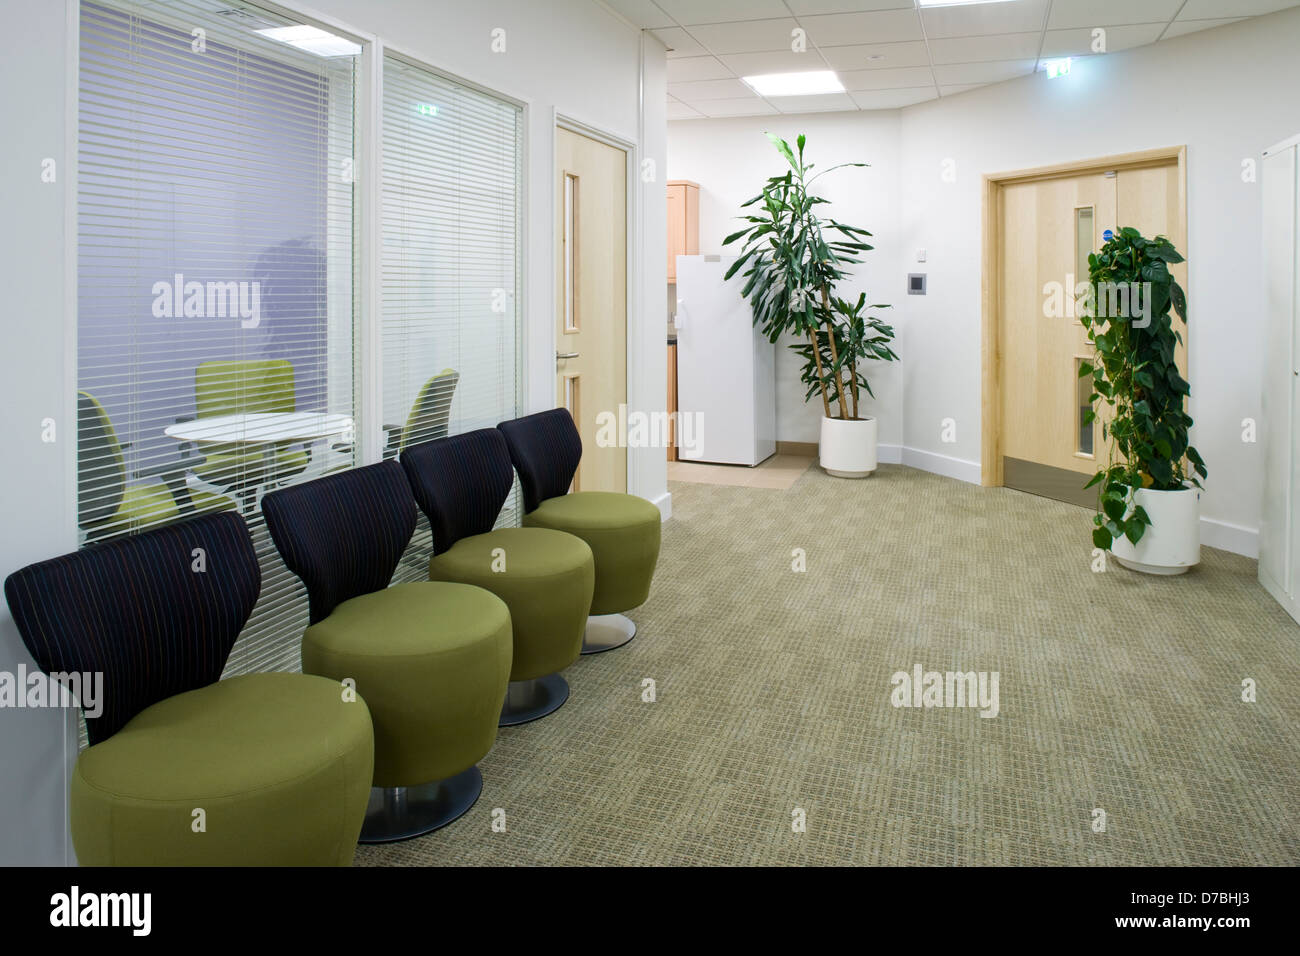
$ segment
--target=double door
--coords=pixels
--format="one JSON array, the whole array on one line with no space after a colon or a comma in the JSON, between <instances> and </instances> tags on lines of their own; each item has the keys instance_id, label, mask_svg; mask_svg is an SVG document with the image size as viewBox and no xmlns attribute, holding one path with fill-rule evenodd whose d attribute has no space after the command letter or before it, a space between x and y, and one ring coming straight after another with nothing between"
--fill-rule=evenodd
<instances>
[{"instance_id":1,"label":"double door","mask_svg":"<svg viewBox=\"0 0 1300 956\"><path fill-rule=\"evenodd\" d=\"M1107 462L1103 433L1105 405L1099 402L1097 421L1086 423L1092 379L1078 377L1079 363L1092 361L1092 349L1079 316L1078 290L1088 279L1088 260L1120 226L1137 228L1144 236L1167 235L1183 253L1181 179L1177 162L1165 163L1007 181L999 191L999 321L1001 451L1003 482L1008 487L1089 507L1096 503L1096 489L1083 490L1088 478ZM1178 351L1179 368L1186 377L1186 327L1175 319L1185 341ZM1185 262L1172 268L1177 281L1186 288Z\"/></svg>"}]
</instances>

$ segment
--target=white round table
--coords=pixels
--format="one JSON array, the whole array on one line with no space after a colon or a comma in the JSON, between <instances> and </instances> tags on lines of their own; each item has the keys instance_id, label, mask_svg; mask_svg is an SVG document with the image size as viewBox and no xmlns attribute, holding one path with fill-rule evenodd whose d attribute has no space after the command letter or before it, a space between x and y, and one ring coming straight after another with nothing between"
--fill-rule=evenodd
<instances>
[{"instance_id":1,"label":"white round table","mask_svg":"<svg viewBox=\"0 0 1300 956\"><path fill-rule=\"evenodd\" d=\"M354 440L354 420L346 415L305 412L286 413L247 413L206 417L174 424L164 429L166 435L175 440L252 446L262 449L267 461L266 473L255 480L241 480L228 490L234 493L246 518L254 513L259 496L258 488L265 476L273 475L277 444L287 442L311 442L337 437L349 442Z\"/></svg>"},{"instance_id":2,"label":"white round table","mask_svg":"<svg viewBox=\"0 0 1300 956\"><path fill-rule=\"evenodd\" d=\"M351 441L354 428L354 420L346 415L305 412L284 413L248 413L206 417L174 424L164 429L166 436L183 441L208 442L238 444L260 444L319 440L339 436Z\"/></svg>"}]
</instances>

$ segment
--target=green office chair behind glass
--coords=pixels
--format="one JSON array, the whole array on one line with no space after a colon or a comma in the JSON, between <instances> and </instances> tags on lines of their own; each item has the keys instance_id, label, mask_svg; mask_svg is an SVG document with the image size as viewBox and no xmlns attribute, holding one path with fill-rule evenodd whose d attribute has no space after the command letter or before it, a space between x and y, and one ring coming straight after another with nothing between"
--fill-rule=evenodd
<instances>
[{"instance_id":1,"label":"green office chair behind glass","mask_svg":"<svg viewBox=\"0 0 1300 956\"><path fill-rule=\"evenodd\" d=\"M180 518L236 508L236 502L228 497L188 488L185 478L191 464L199 464L201 459L188 460L184 458L149 465L128 474L124 452L111 420L101 403L89 392L79 391L78 396L78 525L90 540L101 540L139 531L151 526L172 522ZM143 479L133 484L130 479Z\"/></svg>"},{"instance_id":2,"label":"green office chair behind glass","mask_svg":"<svg viewBox=\"0 0 1300 956\"><path fill-rule=\"evenodd\" d=\"M203 362L197 366L195 374L196 415L200 419L228 415L262 413L293 413L296 409L294 368L288 360L223 360ZM243 489L293 476L305 470L309 462L308 452L290 442L278 442L271 457L259 446L204 441L198 445L207 461L195 471L200 478L218 487Z\"/></svg>"},{"instance_id":3,"label":"green office chair behind glass","mask_svg":"<svg viewBox=\"0 0 1300 956\"><path fill-rule=\"evenodd\" d=\"M445 370L427 380L418 393L404 425L384 425L387 441L383 456L390 459L410 446L446 437L449 430L450 413L455 390L459 379L459 373L452 369Z\"/></svg>"}]
</instances>

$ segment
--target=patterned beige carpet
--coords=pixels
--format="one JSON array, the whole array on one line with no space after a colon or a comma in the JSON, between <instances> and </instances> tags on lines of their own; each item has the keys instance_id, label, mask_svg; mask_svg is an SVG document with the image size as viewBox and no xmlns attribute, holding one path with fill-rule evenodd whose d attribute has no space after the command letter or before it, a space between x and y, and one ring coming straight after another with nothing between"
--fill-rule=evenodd
<instances>
[{"instance_id":1,"label":"patterned beige carpet","mask_svg":"<svg viewBox=\"0 0 1300 956\"><path fill-rule=\"evenodd\" d=\"M1004 489L985 489L898 466L886 466L867 481L839 481L812 468L787 490L676 483L653 595L633 616L641 632L625 649L582 659L566 672L574 695L559 712L537 723L503 731L481 768L486 782L481 800L462 820L426 838L357 851L364 865L658 864L1183 865L1300 863L1300 630L1256 583L1254 561L1205 548L1201 566L1182 578L1154 579L1115 567L1094 574L1086 511ZM1000 715L986 720L970 709L892 707L890 675L919 663L928 670L999 671ZM1244 678L1257 681L1258 702L1240 701ZM790 570L794 548L806 550L807 572ZM492 809L505 810L506 832L492 832ZM641 702L646 678L656 681L657 702ZM794 808L806 811L806 832L792 832ZM1094 832L1094 809L1105 811L1105 832Z\"/></svg>"}]
</instances>

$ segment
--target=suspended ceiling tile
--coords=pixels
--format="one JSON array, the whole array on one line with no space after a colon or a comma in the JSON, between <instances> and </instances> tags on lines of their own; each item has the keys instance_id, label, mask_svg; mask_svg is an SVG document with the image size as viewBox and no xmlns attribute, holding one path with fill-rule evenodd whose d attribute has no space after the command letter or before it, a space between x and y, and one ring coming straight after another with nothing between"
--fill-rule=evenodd
<instances>
[{"instance_id":1,"label":"suspended ceiling tile","mask_svg":"<svg viewBox=\"0 0 1300 956\"><path fill-rule=\"evenodd\" d=\"M1106 32L1099 39L1105 39L1105 48L1100 50L1094 49L1094 29L1085 28L1048 31L1043 44L1042 57L1083 56L1098 53L1115 52L1155 42L1166 28L1165 22L1154 24L1126 25L1103 28Z\"/></svg>"},{"instance_id":2,"label":"suspended ceiling tile","mask_svg":"<svg viewBox=\"0 0 1300 956\"><path fill-rule=\"evenodd\" d=\"M671 17L666 14L651 0L603 0L607 5L630 21L645 29L652 29L673 26L674 22Z\"/></svg>"},{"instance_id":3,"label":"suspended ceiling tile","mask_svg":"<svg viewBox=\"0 0 1300 956\"><path fill-rule=\"evenodd\" d=\"M936 39L929 41L934 64L970 63L1031 58L1037 58L1042 37L1040 33L1021 33L1015 34Z\"/></svg>"},{"instance_id":4,"label":"suspended ceiling tile","mask_svg":"<svg viewBox=\"0 0 1300 956\"><path fill-rule=\"evenodd\" d=\"M1163 35L1162 39L1167 39L1238 22L1243 18L1191 20L1177 20L1169 26Z\"/></svg>"},{"instance_id":5,"label":"suspended ceiling tile","mask_svg":"<svg viewBox=\"0 0 1300 956\"><path fill-rule=\"evenodd\" d=\"M799 113L833 111L850 111L858 108L848 93L834 93L802 96L769 97L765 98L783 113Z\"/></svg>"},{"instance_id":6,"label":"suspended ceiling tile","mask_svg":"<svg viewBox=\"0 0 1300 956\"><path fill-rule=\"evenodd\" d=\"M730 99L710 101L703 101L696 104L696 108L709 117L718 118L735 116L766 115L778 113L775 108L760 98L754 96L747 99Z\"/></svg>"},{"instance_id":7,"label":"suspended ceiling tile","mask_svg":"<svg viewBox=\"0 0 1300 956\"><path fill-rule=\"evenodd\" d=\"M667 77L669 83L675 83L728 78L733 75L730 69L714 57L710 56L701 57L677 57L667 61Z\"/></svg>"},{"instance_id":8,"label":"suspended ceiling tile","mask_svg":"<svg viewBox=\"0 0 1300 956\"><path fill-rule=\"evenodd\" d=\"M1128 24L1152 23L1159 22L1165 25L1178 11L1184 0L1103 0L1053 0L1051 11L1047 25L1049 30L1104 27Z\"/></svg>"},{"instance_id":9,"label":"suspended ceiling tile","mask_svg":"<svg viewBox=\"0 0 1300 956\"><path fill-rule=\"evenodd\" d=\"M669 84L668 90L671 95L684 102L693 103L698 100L711 100L755 96L754 92L737 78Z\"/></svg>"},{"instance_id":10,"label":"suspended ceiling tile","mask_svg":"<svg viewBox=\"0 0 1300 956\"><path fill-rule=\"evenodd\" d=\"M806 72L826 68L812 51L798 54L786 50L771 52L723 55L718 58L739 76L744 76L788 72Z\"/></svg>"},{"instance_id":11,"label":"suspended ceiling tile","mask_svg":"<svg viewBox=\"0 0 1300 956\"><path fill-rule=\"evenodd\" d=\"M689 32L696 40L713 53L722 54L791 50L793 39L792 33L798 25L793 18L784 18L733 23L692 26Z\"/></svg>"},{"instance_id":12,"label":"suspended ceiling tile","mask_svg":"<svg viewBox=\"0 0 1300 956\"><path fill-rule=\"evenodd\" d=\"M713 23L788 17L791 13L782 0L657 0L658 5L678 23L684 26Z\"/></svg>"},{"instance_id":13,"label":"suspended ceiling tile","mask_svg":"<svg viewBox=\"0 0 1300 956\"><path fill-rule=\"evenodd\" d=\"M816 16L801 16L798 21L807 30L810 40L820 47L922 40L923 36L917 14L914 10L896 10Z\"/></svg>"},{"instance_id":14,"label":"suspended ceiling tile","mask_svg":"<svg viewBox=\"0 0 1300 956\"><path fill-rule=\"evenodd\" d=\"M691 57L707 55L707 51L684 30L679 27L663 28L650 31L663 42L668 49L668 57Z\"/></svg>"},{"instance_id":15,"label":"suspended ceiling tile","mask_svg":"<svg viewBox=\"0 0 1300 956\"><path fill-rule=\"evenodd\" d=\"M931 67L911 67L909 68L850 71L838 73L839 78L849 92L896 89L914 87L933 86L934 81Z\"/></svg>"},{"instance_id":16,"label":"suspended ceiling tile","mask_svg":"<svg viewBox=\"0 0 1300 956\"><path fill-rule=\"evenodd\" d=\"M1027 75L1034 71L1036 60L1032 59L995 62L942 65L936 66L934 70L937 82L941 85L978 84L998 82L1018 76Z\"/></svg>"},{"instance_id":17,"label":"suspended ceiling tile","mask_svg":"<svg viewBox=\"0 0 1300 956\"><path fill-rule=\"evenodd\" d=\"M921 41L902 42L826 47L819 47L822 55L832 69L852 70L928 66L930 62L925 42Z\"/></svg>"},{"instance_id":18,"label":"suspended ceiling tile","mask_svg":"<svg viewBox=\"0 0 1300 956\"><path fill-rule=\"evenodd\" d=\"M902 9L913 10L915 4L910 0L787 0L790 10L797 16L891 10Z\"/></svg>"},{"instance_id":19,"label":"suspended ceiling tile","mask_svg":"<svg viewBox=\"0 0 1300 956\"><path fill-rule=\"evenodd\" d=\"M1047 9L1047 0L1015 0L1015 2L979 3L939 7L926 7L921 10L927 36L932 40L943 38L1020 33L1042 31Z\"/></svg>"},{"instance_id":20,"label":"suspended ceiling tile","mask_svg":"<svg viewBox=\"0 0 1300 956\"><path fill-rule=\"evenodd\" d=\"M859 108L865 110L882 109L896 109L938 98L938 92L934 85L929 86L886 90L862 91L849 94Z\"/></svg>"},{"instance_id":21,"label":"suspended ceiling tile","mask_svg":"<svg viewBox=\"0 0 1300 956\"><path fill-rule=\"evenodd\" d=\"M679 101L671 100L667 104L667 111L666 116L669 121L685 119L704 118L705 114L688 105Z\"/></svg>"},{"instance_id":22,"label":"suspended ceiling tile","mask_svg":"<svg viewBox=\"0 0 1300 956\"><path fill-rule=\"evenodd\" d=\"M1179 13L1177 20L1190 20L1255 16L1268 14L1300 5L1300 0L1189 0Z\"/></svg>"}]
</instances>

